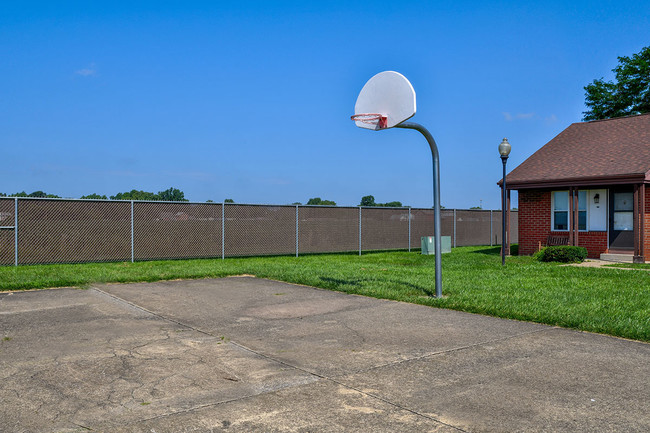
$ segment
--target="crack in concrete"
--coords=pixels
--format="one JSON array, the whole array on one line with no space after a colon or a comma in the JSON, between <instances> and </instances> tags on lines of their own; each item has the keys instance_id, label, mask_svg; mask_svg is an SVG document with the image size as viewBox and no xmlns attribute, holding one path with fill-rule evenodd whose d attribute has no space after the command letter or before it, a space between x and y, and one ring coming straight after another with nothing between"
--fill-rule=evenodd
<instances>
[{"instance_id":1,"label":"crack in concrete","mask_svg":"<svg viewBox=\"0 0 650 433\"><path fill-rule=\"evenodd\" d=\"M294 387L297 384L291 383L272 387L266 391L253 393L230 399L198 405L181 410L161 414L138 420L141 422L145 422L180 414L190 413L202 409L210 407L215 407L224 404L236 402L248 399L249 398L269 394L286 389ZM302 386L304 383L300 383Z\"/></svg>"},{"instance_id":2,"label":"crack in concrete","mask_svg":"<svg viewBox=\"0 0 650 433\"><path fill-rule=\"evenodd\" d=\"M275 358L230 340L228 343L250 353L273 362L318 378L320 380L326 380L359 393L368 397L413 414L464 433L467 431L428 415L409 408L387 399L356 388L333 378L306 369ZM178 414L191 412L205 408L238 401L257 396L266 394L293 387L297 385L292 383L274 387L269 390L219 402L208 403L191 407L183 410L157 415L153 417L140 420L145 422ZM111 298L118 303L122 303L163 320L182 326L207 336L219 338L212 333L152 311L134 303L121 298L93 286L92 290ZM450 349L407 359L370 368L368 371L385 366L398 364L441 354L465 349L508 339L523 335L544 331L543 329L530 332L523 333L470 345ZM344 375L356 374L365 370L352 373L347 373Z\"/></svg>"},{"instance_id":3,"label":"crack in concrete","mask_svg":"<svg viewBox=\"0 0 650 433\"><path fill-rule=\"evenodd\" d=\"M370 367L341 375L342 376L346 376L354 374L364 373L382 368L393 366L437 356L444 354L460 351L504 341L528 335L545 332L555 329L560 329L556 327L551 327L544 329L539 329L510 335L490 340L487 340L463 346L455 347L443 350L431 352L420 355L386 363Z\"/></svg>"}]
</instances>

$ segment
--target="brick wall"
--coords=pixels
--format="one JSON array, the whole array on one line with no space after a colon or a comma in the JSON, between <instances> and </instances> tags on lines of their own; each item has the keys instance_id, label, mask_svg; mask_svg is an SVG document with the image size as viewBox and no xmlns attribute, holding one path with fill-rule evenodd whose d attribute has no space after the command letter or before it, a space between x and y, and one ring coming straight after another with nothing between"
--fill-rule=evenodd
<instances>
[{"instance_id":1,"label":"brick wall","mask_svg":"<svg viewBox=\"0 0 650 433\"><path fill-rule=\"evenodd\" d=\"M538 251L539 243L545 245L547 238L550 233L551 221L551 191L531 190L520 190L518 198L519 255L530 255Z\"/></svg>"},{"instance_id":2,"label":"brick wall","mask_svg":"<svg viewBox=\"0 0 650 433\"><path fill-rule=\"evenodd\" d=\"M578 239L578 246L581 246L587 248L589 258L599 258L601 253L605 252L607 248L607 234L606 230L601 232L579 232Z\"/></svg>"},{"instance_id":3,"label":"brick wall","mask_svg":"<svg viewBox=\"0 0 650 433\"><path fill-rule=\"evenodd\" d=\"M533 255L538 249L540 244L544 246L549 235L568 235L568 232L559 232L551 231L551 190L520 190L519 195L519 211L518 215L519 231L519 255ZM580 232L578 238L578 245L587 248L589 258L596 258L607 249L607 232ZM646 245L650 246L650 236L646 236ZM646 217L646 224L650 223L650 218Z\"/></svg>"}]
</instances>

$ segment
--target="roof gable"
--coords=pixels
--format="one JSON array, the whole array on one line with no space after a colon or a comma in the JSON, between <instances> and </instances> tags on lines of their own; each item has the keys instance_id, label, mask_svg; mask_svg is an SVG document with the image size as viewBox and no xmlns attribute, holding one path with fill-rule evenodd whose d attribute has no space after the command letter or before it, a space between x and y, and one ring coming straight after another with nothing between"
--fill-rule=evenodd
<instances>
[{"instance_id":1,"label":"roof gable","mask_svg":"<svg viewBox=\"0 0 650 433\"><path fill-rule=\"evenodd\" d=\"M541 184L557 185L564 182L613 181L627 179L650 180L650 114L640 115L604 120L576 123L572 124L513 170L506 177L509 187L515 189L529 185L543 186Z\"/></svg>"}]
</instances>

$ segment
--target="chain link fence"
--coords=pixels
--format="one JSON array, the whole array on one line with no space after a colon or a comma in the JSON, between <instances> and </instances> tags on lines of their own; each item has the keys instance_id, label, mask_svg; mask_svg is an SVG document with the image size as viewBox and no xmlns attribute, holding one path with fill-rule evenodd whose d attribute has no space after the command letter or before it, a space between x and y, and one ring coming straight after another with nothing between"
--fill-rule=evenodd
<instances>
[{"instance_id":1,"label":"chain link fence","mask_svg":"<svg viewBox=\"0 0 650 433\"><path fill-rule=\"evenodd\" d=\"M53 199L19 198L0 198L0 265L126 261L197 258L219 258L245 256L301 254L402 249L419 250L421 236L432 236L434 232L434 209L411 208L249 205L245 204ZM441 235L451 237L452 246L487 245L501 245L501 211L442 209L441 214ZM511 243L517 243L517 212L512 210L510 223Z\"/></svg>"}]
</instances>

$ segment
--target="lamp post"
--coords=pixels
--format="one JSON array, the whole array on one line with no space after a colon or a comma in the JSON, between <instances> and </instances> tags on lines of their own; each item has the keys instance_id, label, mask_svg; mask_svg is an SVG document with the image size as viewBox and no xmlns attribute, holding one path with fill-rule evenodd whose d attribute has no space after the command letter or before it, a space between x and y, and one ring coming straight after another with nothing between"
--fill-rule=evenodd
<instances>
[{"instance_id":1,"label":"lamp post","mask_svg":"<svg viewBox=\"0 0 650 433\"><path fill-rule=\"evenodd\" d=\"M507 139L505 137L499 145L498 149L502 162L503 166L502 189L502 249L501 253L502 257L502 266L505 265L505 260L506 230L506 214L507 216L506 207L507 206L506 199L506 165L509 154L511 150L511 146Z\"/></svg>"}]
</instances>

